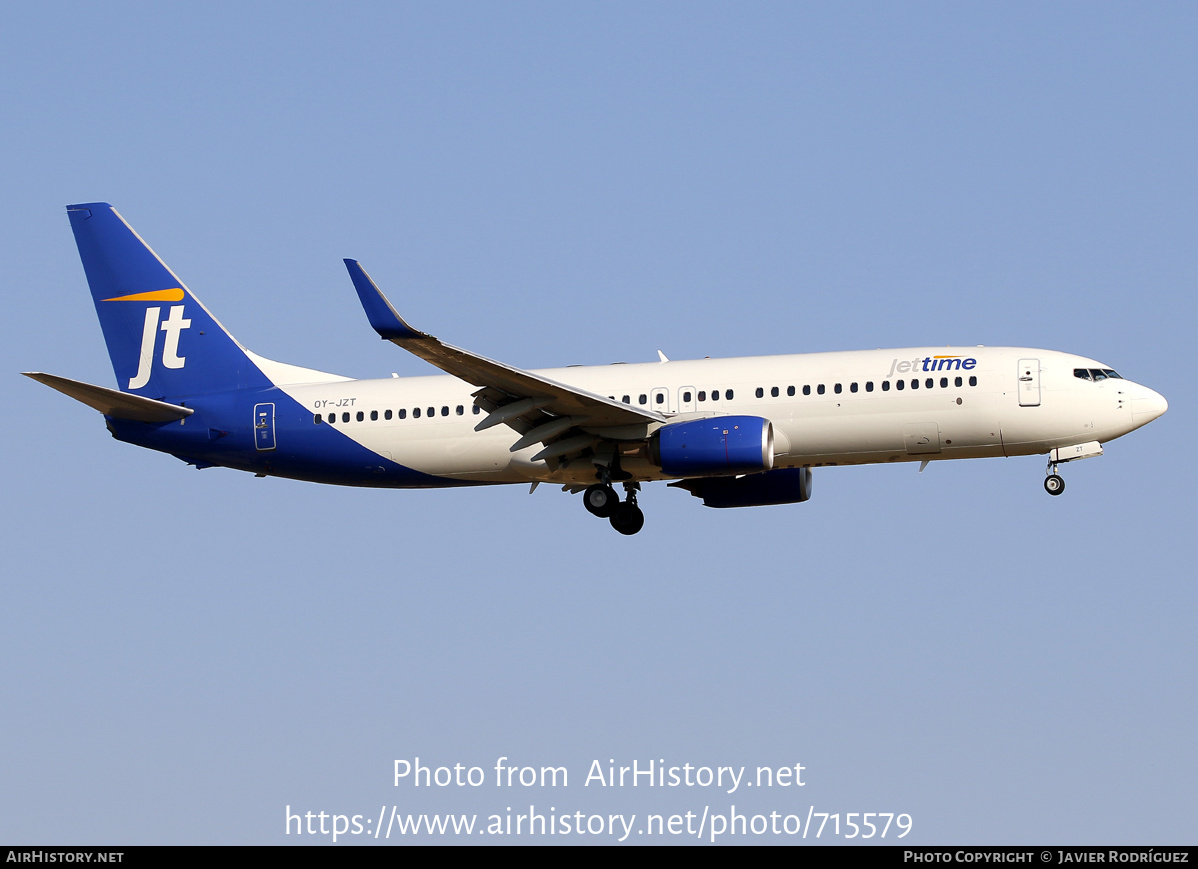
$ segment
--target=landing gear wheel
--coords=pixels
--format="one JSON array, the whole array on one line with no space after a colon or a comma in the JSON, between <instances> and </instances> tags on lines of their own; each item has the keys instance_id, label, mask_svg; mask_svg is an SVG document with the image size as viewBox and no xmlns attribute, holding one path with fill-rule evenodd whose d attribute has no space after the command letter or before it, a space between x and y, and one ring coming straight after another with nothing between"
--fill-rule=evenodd
<instances>
[{"instance_id":1,"label":"landing gear wheel","mask_svg":"<svg viewBox=\"0 0 1198 869\"><path fill-rule=\"evenodd\" d=\"M595 484L586 489L583 496L584 505L588 512L600 518L608 518L613 516L620 504L618 496L613 488L609 485Z\"/></svg>"},{"instance_id":2,"label":"landing gear wheel","mask_svg":"<svg viewBox=\"0 0 1198 869\"><path fill-rule=\"evenodd\" d=\"M625 502L618 505L614 513L610 518L610 523L615 530L624 535L633 535L640 531L644 524L644 514L635 503Z\"/></svg>"},{"instance_id":3,"label":"landing gear wheel","mask_svg":"<svg viewBox=\"0 0 1198 869\"><path fill-rule=\"evenodd\" d=\"M1054 496L1062 494L1065 488L1065 482L1062 477L1056 474L1052 474L1047 476L1044 482L1044 488L1049 494Z\"/></svg>"}]
</instances>

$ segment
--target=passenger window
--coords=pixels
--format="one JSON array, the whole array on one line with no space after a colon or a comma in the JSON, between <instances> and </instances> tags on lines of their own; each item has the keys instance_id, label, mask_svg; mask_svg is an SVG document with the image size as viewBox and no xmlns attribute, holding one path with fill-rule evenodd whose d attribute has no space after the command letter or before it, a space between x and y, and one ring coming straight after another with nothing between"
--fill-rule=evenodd
<instances>
[{"instance_id":1,"label":"passenger window","mask_svg":"<svg viewBox=\"0 0 1198 869\"><path fill-rule=\"evenodd\" d=\"M734 396L733 390L725 390L724 396L726 400L733 400Z\"/></svg>"},{"instance_id":2,"label":"passenger window","mask_svg":"<svg viewBox=\"0 0 1198 869\"><path fill-rule=\"evenodd\" d=\"M631 399L630 395L623 395L621 401L626 404L631 404Z\"/></svg>"},{"instance_id":3,"label":"passenger window","mask_svg":"<svg viewBox=\"0 0 1198 869\"><path fill-rule=\"evenodd\" d=\"M934 378L927 378L925 382L925 387L930 389L934 387Z\"/></svg>"},{"instance_id":4,"label":"passenger window","mask_svg":"<svg viewBox=\"0 0 1198 869\"><path fill-rule=\"evenodd\" d=\"M779 397L779 388L775 386L771 388L771 397Z\"/></svg>"},{"instance_id":5,"label":"passenger window","mask_svg":"<svg viewBox=\"0 0 1198 869\"><path fill-rule=\"evenodd\" d=\"M364 412L358 411L356 414L356 421L360 422L364 421Z\"/></svg>"},{"instance_id":6,"label":"passenger window","mask_svg":"<svg viewBox=\"0 0 1198 869\"><path fill-rule=\"evenodd\" d=\"M890 391L890 381L882 381L882 391Z\"/></svg>"},{"instance_id":7,"label":"passenger window","mask_svg":"<svg viewBox=\"0 0 1198 869\"><path fill-rule=\"evenodd\" d=\"M450 411L448 406L442 406L441 410L441 414L443 417L447 417Z\"/></svg>"},{"instance_id":8,"label":"passenger window","mask_svg":"<svg viewBox=\"0 0 1198 869\"><path fill-rule=\"evenodd\" d=\"M342 414L342 422L347 424L350 420L350 415L347 411Z\"/></svg>"},{"instance_id":9,"label":"passenger window","mask_svg":"<svg viewBox=\"0 0 1198 869\"><path fill-rule=\"evenodd\" d=\"M919 379L911 379L911 389L919 389Z\"/></svg>"},{"instance_id":10,"label":"passenger window","mask_svg":"<svg viewBox=\"0 0 1198 869\"><path fill-rule=\"evenodd\" d=\"M719 391L714 389L711 393L711 401L715 401L719 399Z\"/></svg>"},{"instance_id":11,"label":"passenger window","mask_svg":"<svg viewBox=\"0 0 1198 869\"><path fill-rule=\"evenodd\" d=\"M834 387L834 391L837 395L842 393L842 384L836 383Z\"/></svg>"},{"instance_id":12,"label":"passenger window","mask_svg":"<svg viewBox=\"0 0 1198 869\"><path fill-rule=\"evenodd\" d=\"M406 418L407 414L407 409L398 409L398 418L402 420Z\"/></svg>"},{"instance_id":13,"label":"passenger window","mask_svg":"<svg viewBox=\"0 0 1198 869\"><path fill-rule=\"evenodd\" d=\"M320 424L323 422L323 418L320 414L316 414L314 418L314 424Z\"/></svg>"},{"instance_id":14,"label":"passenger window","mask_svg":"<svg viewBox=\"0 0 1198 869\"><path fill-rule=\"evenodd\" d=\"M811 394L811 389L810 385L803 385L803 395L808 396Z\"/></svg>"},{"instance_id":15,"label":"passenger window","mask_svg":"<svg viewBox=\"0 0 1198 869\"><path fill-rule=\"evenodd\" d=\"M976 376L969 376L969 386L973 387L977 385L978 381Z\"/></svg>"},{"instance_id":16,"label":"passenger window","mask_svg":"<svg viewBox=\"0 0 1198 869\"><path fill-rule=\"evenodd\" d=\"M371 421L377 421L379 417L377 410L372 410L370 415Z\"/></svg>"},{"instance_id":17,"label":"passenger window","mask_svg":"<svg viewBox=\"0 0 1198 869\"><path fill-rule=\"evenodd\" d=\"M787 396L793 397L796 391L794 386L792 385L787 387Z\"/></svg>"},{"instance_id":18,"label":"passenger window","mask_svg":"<svg viewBox=\"0 0 1198 869\"><path fill-rule=\"evenodd\" d=\"M655 394L654 399L656 404L660 405L664 403L664 394L659 392Z\"/></svg>"},{"instance_id":19,"label":"passenger window","mask_svg":"<svg viewBox=\"0 0 1198 869\"><path fill-rule=\"evenodd\" d=\"M464 414L464 405L457 405L455 409L455 413L460 416Z\"/></svg>"},{"instance_id":20,"label":"passenger window","mask_svg":"<svg viewBox=\"0 0 1198 869\"><path fill-rule=\"evenodd\" d=\"M481 411L480 407L477 405L473 405L472 408L472 412L474 415L478 415Z\"/></svg>"},{"instance_id":21,"label":"passenger window","mask_svg":"<svg viewBox=\"0 0 1198 869\"><path fill-rule=\"evenodd\" d=\"M850 386L850 393L858 393L858 382L853 382Z\"/></svg>"},{"instance_id":22,"label":"passenger window","mask_svg":"<svg viewBox=\"0 0 1198 869\"><path fill-rule=\"evenodd\" d=\"M687 403L691 402L692 398L692 393L689 391L685 391L683 394L683 403Z\"/></svg>"},{"instance_id":23,"label":"passenger window","mask_svg":"<svg viewBox=\"0 0 1198 869\"><path fill-rule=\"evenodd\" d=\"M905 388L906 381L900 379L896 381L896 389L900 391Z\"/></svg>"},{"instance_id":24,"label":"passenger window","mask_svg":"<svg viewBox=\"0 0 1198 869\"><path fill-rule=\"evenodd\" d=\"M963 381L962 377L958 376L954 380L954 384L956 387L960 387L963 385Z\"/></svg>"},{"instance_id":25,"label":"passenger window","mask_svg":"<svg viewBox=\"0 0 1198 869\"><path fill-rule=\"evenodd\" d=\"M421 408L417 407L413 409L413 419L417 419L421 417Z\"/></svg>"},{"instance_id":26,"label":"passenger window","mask_svg":"<svg viewBox=\"0 0 1198 869\"><path fill-rule=\"evenodd\" d=\"M865 386L866 392L870 393L874 391L874 384L872 381L868 381Z\"/></svg>"},{"instance_id":27,"label":"passenger window","mask_svg":"<svg viewBox=\"0 0 1198 869\"><path fill-rule=\"evenodd\" d=\"M393 411L390 409L386 409L384 412L384 418L387 420L391 420L393 416Z\"/></svg>"},{"instance_id":28,"label":"passenger window","mask_svg":"<svg viewBox=\"0 0 1198 869\"><path fill-rule=\"evenodd\" d=\"M647 394L640 394L638 398L638 403L641 405L645 405L647 402Z\"/></svg>"},{"instance_id":29,"label":"passenger window","mask_svg":"<svg viewBox=\"0 0 1198 869\"><path fill-rule=\"evenodd\" d=\"M817 394L821 395L825 394L825 385L820 383L817 387Z\"/></svg>"},{"instance_id":30,"label":"passenger window","mask_svg":"<svg viewBox=\"0 0 1198 869\"><path fill-rule=\"evenodd\" d=\"M943 389L948 387L948 377L942 377L940 381L940 385Z\"/></svg>"},{"instance_id":31,"label":"passenger window","mask_svg":"<svg viewBox=\"0 0 1198 869\"><path fill-rule=\"evenodd\" d=\"M435 417L436 412L435 407L427 407L427 417Z\"/></svg>"},{"instance_id":32,"label":"passenger window","mask_svg":"<svg viewBox=\"0 0 1198 869\"><path fill-rule=\"evenodd\" d=\"M327 421L331 424L336 421L336 413L329 413L327 419Z\"/></svg>"},{"instance_id":33,"label":"passenger window","mask_svg":"<svg viewBox=\"0 0 1198 869\"><path fill-rule=\"evenodd\" d=\"M698 391L698 401L702 402L706 401L706 391Z\"/></svg>"},{"instance_id":34,"label":"passenger window","mask_svg":"<svg viewBox=\"0 0 1198 869\"><path fill-rule=\"evenodd\" d=\"M760 399L764 397L764 389L761 387L757 387L755 391L755 396Z\"/></svg>"}]
</instances>

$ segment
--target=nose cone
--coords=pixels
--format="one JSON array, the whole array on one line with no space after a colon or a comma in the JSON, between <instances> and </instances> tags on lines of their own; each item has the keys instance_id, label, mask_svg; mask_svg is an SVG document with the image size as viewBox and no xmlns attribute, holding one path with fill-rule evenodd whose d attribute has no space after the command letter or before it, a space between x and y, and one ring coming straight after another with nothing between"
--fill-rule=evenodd
<instances>
[{"instance_id":1,"label":"nose cone","mask_svg":"<svg viewBox=\"0 0 1198 869\"><path fill-rule=\"evenodd\" d=\"M1140 386L1132 400L1132 420L1137 427L1147 424L1165 413L1168 408L1168 404L1165 398L1153 390Z\"/></svg>"}]
</instances>

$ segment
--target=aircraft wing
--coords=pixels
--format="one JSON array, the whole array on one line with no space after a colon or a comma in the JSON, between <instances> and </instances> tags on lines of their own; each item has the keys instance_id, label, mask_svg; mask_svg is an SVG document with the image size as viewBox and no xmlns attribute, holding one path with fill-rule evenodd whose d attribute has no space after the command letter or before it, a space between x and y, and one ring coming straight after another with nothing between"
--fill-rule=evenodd
<instances>
[{"instance_id":1,"label":"aircraft wing","mask_svg":"<svg viewBox=\"0 0 1198 869\"><path fill-rule=\"evenodd\" d=\"M633 407L611 398L579 389L444 343L432 336L414 329L405 322L356 260L346 259L345 263L371 325L379 335L446 372L480 388L474 401L490 413L475 429L481 430L503 422L525 435L511 448L515 451L537 442L549 442L575 427L604 428L641 425L667 422L667 417L650 410Z\"/></svg>"}]
</instances>

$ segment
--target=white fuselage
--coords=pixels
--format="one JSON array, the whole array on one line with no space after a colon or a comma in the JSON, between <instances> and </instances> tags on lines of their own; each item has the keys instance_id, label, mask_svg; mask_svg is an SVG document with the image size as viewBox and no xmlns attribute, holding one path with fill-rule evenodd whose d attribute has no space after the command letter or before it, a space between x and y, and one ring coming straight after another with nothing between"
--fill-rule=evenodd
<instances>
[{"instance_id":1,"label":"white fuselage","mask_svg":"<svg viewBox=\"0 0 1198 869\"><path fill-rule=\"evenodd\" d=\"M1110 369L1095 360L1056 351L1023 348L951 347L823 353L548 369L535 374L667 415L670 421L735 414L771 420L775 435L774 468L1026 455L1078 444L1110 441L1156 418L1168 407L1162 397L1147 387L1117 377L1097 381L1075 377L1075 369ZM584 484L595 479L590 461L551 463L530 460L541 446L510 452L520 434L505 425L474 431L482 417L472 404L476 388L450 375L279 385L314 416L380 456L429 475L461 481L500 483L536 480ZM629 446L622 454L623 469L639 480L668 479L640 447L652 427L615 435Z\"/></svg>"}]
</instances>

